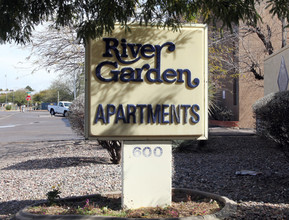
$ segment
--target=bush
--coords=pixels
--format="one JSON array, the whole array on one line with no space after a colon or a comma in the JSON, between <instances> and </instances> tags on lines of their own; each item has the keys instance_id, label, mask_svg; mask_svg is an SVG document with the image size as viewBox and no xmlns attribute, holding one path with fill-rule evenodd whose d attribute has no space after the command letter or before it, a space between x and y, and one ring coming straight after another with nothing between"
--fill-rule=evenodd
<instances>
[{"instance_id":1,"label":"bush","mask_svg":"<svg viewBox=\"0 0 289 220\"><path fill-rule=\"evenodd\" d=\"M253 110L255 114L256 119L262 121L263 131L263 135L276 142L282 146L287 148L289 145L289 113L288 115L289 109L289 91L284 91L282 92L274 93L266 96L257 101L253 106Z\"/></svg>"},{"instance_id":2,"label":"bush","mask_svg":"<svg viewBox=\"0 0 289 220\"><path fill-rule=\"evenodd\" d=\"M12 108L12 106L10 105L6 105L5 108L7 110L11 110Z\"/></svg>"},{"instance_id":3,"label":"bush","mask_svg":"<svg viewBox=\"0 0 289 220\"><path fill-rule=\"evenodd\" d=\"M176 152L186 153L189 152L200 152L209 150L207 148L208 140L185 140L179 141L174 140L173 143L173 151Z\"/></svg>"},{"instance_id":4,"label":"bush","mask_svg":"<svg viewBox=\"0 0 289 220\"><path fill-rule=\"evenodd\" d=\"M85 106L85 98L84 94L82 94L73 101L70 107L69 117L68 117L72 128L76 133L82 136L84 136L84 126ZM98 141L98 142L101 146L107 150L111 158L111 162L115 164L119 164L121 160L121 142L119 141L99 140Z\"/></svg>"},{"instance_id":5,"label":"bush","mask_svg":"<svg viewBox=\"0 0 289 220\"><path fill-rule=\"evenodd\" d=\"M276 93L271 93L261 98L254 103L252 107L254 112L255 114L257 110L258 112L258 109L262 108L267 104L274 99Z\"/></svg>"},{"instance_id":6,"label":"bush","mask_svg":"<svg viewBox=\"0 0 289 220\"><path fill-rule=\"evenodd\" d=\"M233 112L231 110L224 106L220 105L216 105L213 109L210 110L211 114L210 113L210 118L214 120L225 121L231 121L231 120L233 116Z\"/></svg>"},{"instance_id":7,"label":"bush","mask_svg":"<svg viewBox=\"0 0 289 220\"><path fill-rule=\"evenodd\" d=\"M69 117L70 124L73 130L78 134L82 136L84 136L84 121L85 111L84 113L85 107L84 108L85 102L85 98L84 94L81 94L73 101L69 109L70 110L68 119Z\"/></svg>"}]
</instances>

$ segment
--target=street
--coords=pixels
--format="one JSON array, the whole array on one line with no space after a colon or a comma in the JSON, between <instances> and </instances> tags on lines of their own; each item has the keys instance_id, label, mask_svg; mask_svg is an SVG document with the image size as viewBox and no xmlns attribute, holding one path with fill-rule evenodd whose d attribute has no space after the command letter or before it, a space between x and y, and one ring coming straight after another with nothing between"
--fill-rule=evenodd
<instances>
[{"instance_id":1,"label":"street","mask_svg":"<svg viewBox=\"0 0 289 220\"><path fill-rule=\"evenodd\" d=\"M69 123L68 119L59 115L54 116L50 116L49 111L35 111L27 112L5 111L0 111L0 148L4 143L17 142L27 142L44 141L61 140L65 140L80 139L72 130Z\"/></svg>"}]
</instances>

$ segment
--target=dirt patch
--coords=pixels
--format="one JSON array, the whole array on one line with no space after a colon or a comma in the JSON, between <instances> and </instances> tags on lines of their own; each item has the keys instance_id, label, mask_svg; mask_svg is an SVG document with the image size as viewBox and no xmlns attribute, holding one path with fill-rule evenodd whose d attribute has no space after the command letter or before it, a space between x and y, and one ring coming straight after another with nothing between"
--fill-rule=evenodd
<instances>
[{"instance_id":1,"label":"dirt patch","mask_svg":"<svg viewBox=\"0 0 289 220\"><path fill-rule=\"evenodd\" d=\"M33 214L48 215L95 215L119 217L130 218L172 218L194 216L199 216L212 214L221 210L224 206L220 202L210 198L202 198L198 196L190 194L178 192L173 194L173 200L171 206L163 207L151 207L135 209L121 209L121 194L103 195L97 195L88 199L83 197L80 199L76 198L68 201L60 201L50 206L46 204L31 207L27 211Z\"/></svg>"}]
</instances>

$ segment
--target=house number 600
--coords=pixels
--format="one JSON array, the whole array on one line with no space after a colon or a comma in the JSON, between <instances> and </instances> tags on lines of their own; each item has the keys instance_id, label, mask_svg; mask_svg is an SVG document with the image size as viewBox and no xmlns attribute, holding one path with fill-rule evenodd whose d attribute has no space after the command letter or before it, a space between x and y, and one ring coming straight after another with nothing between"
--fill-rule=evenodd
<instances>
[{"instance_id":1,"label":"house number 600","mask_svg":"<svg viewBox=\"0 0 289 220\"><path fill-rule=\"evenodd\" d=\"M134 157L139 157L143 155L145 157L149 157L153 156L157 157L161 157L163 153L163 149L160 147L155 147L152 151L151 147L144 147L143 149L140 147L136 147L133 149L133 153Z\"/></svg>"}]
</instances>

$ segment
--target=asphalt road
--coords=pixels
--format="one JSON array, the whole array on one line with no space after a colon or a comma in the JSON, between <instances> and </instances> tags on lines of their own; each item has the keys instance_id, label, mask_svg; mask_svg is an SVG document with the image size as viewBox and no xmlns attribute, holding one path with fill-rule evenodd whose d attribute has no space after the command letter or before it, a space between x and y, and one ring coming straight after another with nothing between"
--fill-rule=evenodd
<instances>
[{"instance_id":1,"label":"asphalt road","mask_svg":"<svg viewBox=\"0 0 289 220\"><path fill-rule=\"evenodd\" d=\"M1 158L8 156L12 158L16 155L22 152L35 152L39 149L46 146L49 141L77 141L84 138L76 135L71 128L68 119L60 115L50 116L49 111L34 111L28 112L4 111L0 111L0 164L1 162ZM227 128L221 128L217 127L215 128L210 128L210 135L224 136L247 135L253 135L255 134L254 130L247 130Z\"/></svg>"},{"instance_id":2,"label":"asphalt road","mask_svg":"<svg viewBox=\"0 0 289 220\"><path fill-rule=\"evenodd\" d=\"M68 119L60 115L50 116L49 111L35 111L27 112L5 111L0 111L0 146L7 143L16 142L30 142L41 141L64 140L71 140L80 138L73 132L70 126Z\"/></svg>"}]
</instances>

